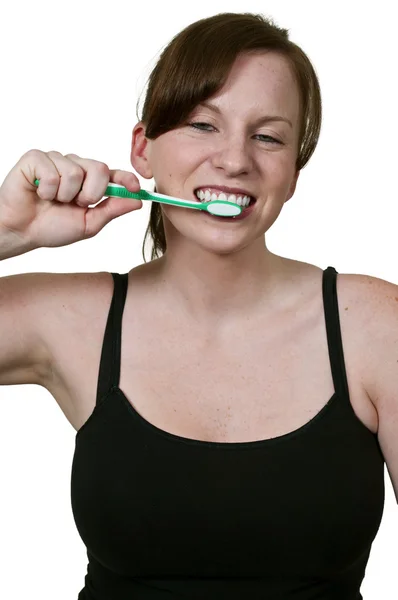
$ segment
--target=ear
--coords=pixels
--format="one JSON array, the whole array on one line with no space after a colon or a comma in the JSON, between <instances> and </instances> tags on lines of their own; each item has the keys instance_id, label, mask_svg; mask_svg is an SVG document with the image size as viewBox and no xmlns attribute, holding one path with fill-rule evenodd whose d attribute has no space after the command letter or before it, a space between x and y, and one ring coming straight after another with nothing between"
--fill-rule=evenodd
<instances>
[{"instance_id":1,"label":"ear","mask_svg":"<svg viewBox=\"0 0 398 600\"><path fill-rule=\"evenodd\" d=\"M286 198L285 202L287 202L294 194L299 176L301 172L301 170L297 170L295 174L293 180L292 180L288 195Z\"/></svg>"},{"instance_id":2,"label":"ear","mask_svg":"<svg viewBox=\"0 0 398 600\"><path fill-rule=\"evenodd\" d=\"M151 179L153 176L149 160L150 142L145 136L145 125L140 121L134 128L132 134L132 140L130 160L132 165L139 175L140 175L146 179Z\"/></svg>"}]
</instances>

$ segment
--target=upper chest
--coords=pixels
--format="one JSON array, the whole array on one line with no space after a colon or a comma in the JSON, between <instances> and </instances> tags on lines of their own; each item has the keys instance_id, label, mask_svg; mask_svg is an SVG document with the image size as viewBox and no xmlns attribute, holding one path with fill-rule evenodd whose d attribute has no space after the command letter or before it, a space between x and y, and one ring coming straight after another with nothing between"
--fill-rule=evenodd
<instances>
[{"instance_id":1,"label":"upper chest","mask_svg":"<svg viewBox=\"0 0 398 600\"><path fill-rule=\"evenodd\" d=\"M165 319L161 309L149 310L145 295L128 296L122 317L120 388L133 406L145 419L162 429L181 436L210 441L249 441L274 437L297 429L316 415L334 394L327 340L321 281L319 279L319 294L308 293L294 310L268 318L249 319L229 329L227 335L221 336L201 333L178 320ZM54 375L52 393L77 431L94 410L101 352L110 302L106 302L87 318L87 312L80 307L73 320L62 330L62 346L54 344ZM360 349L364 342L352 310L345 309L351 304L349 287L339 274L340 319L350 399L357 416L372 430L376 429L377 418L363 387Z\"/></svg>"}]
</instances>

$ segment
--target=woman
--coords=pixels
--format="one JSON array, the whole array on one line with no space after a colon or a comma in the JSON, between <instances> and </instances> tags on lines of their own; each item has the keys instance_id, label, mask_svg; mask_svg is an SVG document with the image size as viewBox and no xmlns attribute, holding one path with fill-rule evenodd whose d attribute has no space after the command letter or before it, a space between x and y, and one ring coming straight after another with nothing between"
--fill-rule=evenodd
<instances>
[{"instance_id":1,"label":"woman","mask_svg":"<svg viewBox=\"0 0 398 600\"><path fill-rule=\"evenodd\" d=\"M226 13L195 22L177 35L163 52L150 77L142 116L132 132L131 166L144 178L154 178L157 192L203 202L216 197L248 204L239 219L216 218L203 211L153 203L148 233L153 237L152 260L124 274L36 276L35 303L46 314L40 367L29 374L52 393L77 432L72 474L72 506L76 525L88 552L88 573L78 600L173 599L358 599L371 546L380 524L384 502L384 460L377 429L388 416L379 412L369 393L377 366L369 360L370 329L364 327L375 306L363 290L368 277L343 273L275 255L267 249L264 236L294 193L299 175L315 150L321 126L321 96L316 74L305 52L288 39L288 32L259 15ZM92 161L54 152L46 156L58 170L57 189L63 186L63 208L84 210L102 197L109 179L137 190L125 173L97 169L95 193ZM109 219L142 206L105 201L114 209L89 208L98 216L96 233ZM385 426L383 440L390 449L394 431ZM72 194L71 164L77 167ZM397 287L383 281L392 297ZM391 470L398 470L391 450Z\"/></svg>"}]
</instances>

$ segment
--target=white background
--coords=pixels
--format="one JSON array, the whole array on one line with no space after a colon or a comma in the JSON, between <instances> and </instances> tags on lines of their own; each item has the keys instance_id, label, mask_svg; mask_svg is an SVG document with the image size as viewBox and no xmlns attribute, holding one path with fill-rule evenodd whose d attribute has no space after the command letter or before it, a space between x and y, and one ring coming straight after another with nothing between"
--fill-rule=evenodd
<instances>
[{"instance_id":1,"label":"white background","mask_svg":"<svg viewBox=\"0 0 398 600\"><path fill-rule=\"evenodd\" d=\"M256 12L271 16L310 57L320 80L324 113L321 137L314 155L301 174L294 197L285 206L266 237L268 248L275 253L325 267L332 265L341 273L364 273L398 284L397 191L397 88L395 3L387 0L375 4L365 2L269 1L203 0L195 7L179 2L90 1L44 2L15 1L1 3L0 70L2 82L0 100L0 181L26 151L34 147L45 151L56 150L106 162L109 167L132 170L129 159L132 130L136 122L136 103L159 54L172 37L191 22L221 12ZM75 600L84 583L87 563L85 548L74 525L70 502L70 473L76 434L50 394L38 385L0 387L0 476L1 480L0 541L0 597L9 600L39 597L44 600ZM26 272L126 272L142 262L141 248L151 203L144 203L144 208L112 221L96 237L66 247L36 250L0 263L0 276ZM386 500L383 521L373 546L361 592L366 600L397 599L398 510L386 470ZM139 178L143 189L153 189L153 182Z\"/></svg>"}]
</instances>

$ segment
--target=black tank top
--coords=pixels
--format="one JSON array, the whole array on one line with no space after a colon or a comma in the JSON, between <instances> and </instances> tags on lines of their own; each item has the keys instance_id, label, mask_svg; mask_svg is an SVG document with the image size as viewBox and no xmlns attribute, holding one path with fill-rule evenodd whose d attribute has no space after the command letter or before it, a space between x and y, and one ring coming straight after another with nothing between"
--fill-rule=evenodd
<instances>
[{"instance_id":1,"label":"black tank top","mask_svg":"<svg viewBox=\"0 0 398 600\"><path fill-rule=\"evenodd\" d=\"M264 440L239 443L198 441L169 433L149 423L133 407L119 388L121 347L121 324L127 289L128 274L112 273L115 287L106 327L100 363L96 405L93 412L77 433L71 478L72 509L78 531L87 549L88 563L85 585L77 600L361 600L360 588L372 544L380 525L384 507L384 461L377 437L356 416L350 403L341 336L336 289L337 270L330 266L324 271L322 288L330 364L335 393L324 407L305 425L282 436Z\"/></svg>"}]
</instances>

